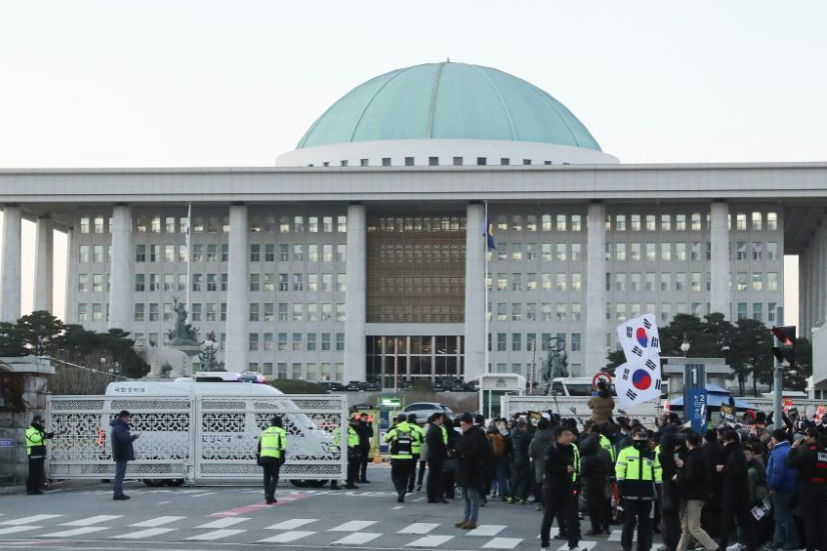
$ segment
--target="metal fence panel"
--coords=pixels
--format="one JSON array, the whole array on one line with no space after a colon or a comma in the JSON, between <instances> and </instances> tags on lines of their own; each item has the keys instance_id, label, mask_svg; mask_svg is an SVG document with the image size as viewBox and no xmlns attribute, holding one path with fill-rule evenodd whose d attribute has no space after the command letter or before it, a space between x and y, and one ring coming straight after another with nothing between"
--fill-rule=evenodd
<instances>
[{"instance_id":1,"label":"metal fence panel","mask_svg":"<svg viewBox=\"0 0 827 551\"><path fill-rule=\"evenodd\" d=\"M563 418L575 418L582 422L591 418L591 411L587 405L589 397L553 396L505 396L501 397L502 413L503 417L510 418L516 414L532 411L537 412L545 412L550 411L559 415ZM638 406L627 412L628 416L639 419L645 424L653 424L660 409L660 405L653 402L648 402ZM615 415L620 415L619 411L615 408Z\"/></svg>"},{"instance_id":2,"label":"metal fence panel","mask_svg":"<svg viewBox=\"0 0 827 551\"><path fill-rule=\"evenodd\" d=\"M347 403L343 396L282 396L269 397L208 396L196 397L164 397L54 396L49 398L47 409L47 427L58 434L50 443L47 467L50 478L112 478L116 467L112 460L109 423L120 411L126 409L132 414L132 431L141 435L134 443L136 460L129 465L129 477L153 479L183 479L190 482L227 481L258 481L262 473L255 460L259 435L274 414L281 415L288 433L287 461L282 468L282 477L290 479L344 479L347 459L340 446L342 426L347 424Z\"/></svg>"}]
</instances>

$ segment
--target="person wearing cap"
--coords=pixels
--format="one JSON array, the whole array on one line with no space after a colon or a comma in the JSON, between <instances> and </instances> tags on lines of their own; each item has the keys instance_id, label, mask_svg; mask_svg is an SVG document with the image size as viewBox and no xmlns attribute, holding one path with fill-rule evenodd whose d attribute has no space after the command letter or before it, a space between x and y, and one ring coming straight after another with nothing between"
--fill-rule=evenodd
<instances>
[{"instance_id":1,"label":"person wearing cap","mask_svg":"<svg viewBox=\"0 0 827 551\"><path fill-rule=\"evenodd\" d=\"M756 547L756 532L750 510L752 506L749 502L749 477L747 460L740 443L740 437L735 429L728 429L723 432L722 439L724 445L725 457L723 468L719 470L723 481L720 505L721 509L720 528L718 539L721 550L726 550L728 539L737 522L745 539L746 551L754 551Z\"/></svg>"},{"instance_id":2,"label":"person wearing cap","mask_svg":"<svg viewBox=\"0 0 827 551\"><path fill-rule=\"evenodd\" d=\"M283 426L282 417L275 416L270 419L270 426L261 433L258 443L258 463L263 469L263 477L265 498L267 504L277 503L275 492L279 477L280 468L286 459L287 434Z\"/></svg>"},{"instance_id":3,"label":"person wearing cap","mask_svg":"<svg viewBox=\"0 0 827 551\"><path fill-rule=\"evenodd\" d=\"M775 429L772 434L771 444L772 448L767 464L766 471L768 487L773 509L774 533L772 542L766 547L778 550L782 549L787 550L798 549L798 543L797 530L792 511L798 482L798 470L787 465L787 460L790 454L791 446L785 430L781 429Z\"/></svg>"},{"instance_id":4,"label":"person wearing cap","mask_svg":"<svg viewBox=\"0 0 827 551\"><path fill-rule=\"evenodd\" d=\"M406 414L400 413L397 418L397 424L386 433L384 439L391 449L391 476L397 495L397 502L403 503L406 491L413 459L413 448L414 440L419 438L419 432L408 423Z\"/></svg>"},{"instance_id":5,"label":"person wearing cap","mask_svg":"<svg viewBox=\"0 0 827 551\"><path fill-rule=\"evenodd\" d=\"M637 551L649 551L652 543L653 526L651 521L653 503L655 498L655 485L660 483L660 470L655 468L655 453L649 446L647 429L641 426L637 426L630 432L631 446L622 449L618 455L615 470L619 491L625 505L625 515L621 541L623 551L631 551L635 527L637 524Z\"/></svg>"},{"instance_id":6,"label":"person wearing cap","mask_svg":"<svg viewBox=\"0 0 827 551\"><path fill-rule=\"evenodd\" d=\"M133 443L140 435L130 433L131 413L123 409L115 419L110 420L111 431L112 453L112 457L116 464L116 468L113 486L113 500L127 500L131 497L123 493L123 481L126 474L128 462L135 459Z\"/></svg>"},{"instance_id":7,"label":"person wearing cap","mask_svg":"<svg viewBox=\"0 0 827 551\"><path fill-rule=\"evenodd\" d=\"M45 482L45 475L44 466L46 455L46 440L53 438L54 434L46 431L44 425L43 419L41 415L34 415L31 425L27 429L25 434L29 469L27 480L27 495L39 495L43 494L43 486Z\"/></svg>"},{"instance_id":8,"label":"person wearing cap","mask_svg":"<svg viewBox=\"0 0 827 551\"><path fill-rule=\"evenodd\" d=\"M420 460L421 452L421 447L425 437L425 431L417 422L416 414L410 413L407 417L407 421L410 426L417 436L412 443L412 454L411 464L409 470L409 477L407 489L407 493L413 493L416 482L417 474L417 466ZM421 481L420 488L421 490Z\"/></svg>"},{"instance_id":9,"label":"person wearing cap","mask_svg":"<svg viewBox=\"0 0 827 551\"><path fill-rule=\"evenodd\" d=\"M347 466L346 489L358 489L355 483L358 478L361 461L360 440L358 432L359 420L358 416L351 416L348 429L347 444L347 457L348 461Z\"/></svg>"},{"instance_id":10,"label":"person wearing cap","mask_svg":"<svg viewBox=\"0 0 827 551\"><path fill-rule=\"evenodd\" d=\"M805 530L806 550L811 551L827 549L827 532L824 528L827 521L827 451L820 440L818 427L813 424L809 424L804 430L804 438L797 440L793 443L786 463L799 471L798 498L798 504Z\"/></svg>"},{"instance_id":11,"label":"person wearing cap","mask_svg":"<svg viewBox=\"0 0 827 551\"><path fill-rule=\"evenodd\" d=\"M568 541L569 551L578 549L580 537L580 525L578 513L579 489L578 483L580 464L578 451L574 443L574 434L569 427L560 425L555 427L553 431L554 442L545 450L544 467L544 514L541 526L541 551L550 550L550 529L556 517L563 533L562 519L565 519L565 537Z\"/></svg>"}]
</instances>

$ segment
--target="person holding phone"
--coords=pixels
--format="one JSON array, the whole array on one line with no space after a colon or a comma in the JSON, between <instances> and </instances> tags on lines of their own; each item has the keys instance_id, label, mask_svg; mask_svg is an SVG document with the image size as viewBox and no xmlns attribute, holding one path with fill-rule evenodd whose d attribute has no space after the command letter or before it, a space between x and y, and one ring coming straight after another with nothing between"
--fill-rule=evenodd
<instances>
[{"instance_id":1,"label":"person holding phone","mask_svg":"<svg viewBox=\"0 0 827 551\"><path fill-rule=\"evenodd\" d=\"M116 464L116 470L113 487L113 500L127 500L131 498L123 493L123 481L125 477L128 462L135 459L133 443L140 435L130 433L131 413L123 409L115 419L110 420L111 431L112 451L112 457Z\"/></svg>"}]
</instances>

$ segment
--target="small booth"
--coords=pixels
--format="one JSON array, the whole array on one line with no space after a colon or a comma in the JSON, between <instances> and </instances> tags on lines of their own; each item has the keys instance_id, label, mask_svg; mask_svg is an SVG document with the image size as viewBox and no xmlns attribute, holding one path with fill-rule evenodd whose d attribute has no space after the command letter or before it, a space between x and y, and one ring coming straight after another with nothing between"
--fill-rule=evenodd
<instances>
[{"instance_id":1,"label":"small booth","mask_svg":"<svg viewBox=\"0 0 827 551\"><path fill-rule=\"evenodd\" d=\"M526 392L526 379L522 375L509 373L501 373L497 374L484 374L479 377L479 401L481 413L488 419L501 416L501 397L506 395L515 396L524 396Z\"/></svg>"}]
</instances>

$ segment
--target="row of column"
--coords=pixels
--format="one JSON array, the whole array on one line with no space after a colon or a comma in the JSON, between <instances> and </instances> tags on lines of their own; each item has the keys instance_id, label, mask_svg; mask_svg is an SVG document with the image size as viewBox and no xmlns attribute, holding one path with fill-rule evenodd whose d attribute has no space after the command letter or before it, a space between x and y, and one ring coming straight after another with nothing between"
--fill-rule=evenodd
<instances>
[{"instance_id":1,"label":"row of column","mask_svg":"<svg viewBox=\"0 0 827 551\"><path fill-rule=\"evenodd\" d=\"M347 289L345 333L345 380L364 380L366 371L366 215L364 205L354 204L348 207L347 258ZM478 202L467 205L465 316L465 374L469 380L485 372L485 349L488 339L485 333L485 262L486 248L484 206ZM605 306L606 300L605 278L606 211L604 203L595 201L589 204L587 220L585 328L583 351L586 372L592 373L605 364L606 334ZM249 275L247 263L248 235L247 205L235 204L230 206L227 332L225 362L229 370L244 371L247 367L248 331L247 294ZM118 204L113 207L111 281L109 327L131 331L133 295L132 215L130 205ZM21 209L19 205L4 205L3 268L0 280L0 321L14 322L21 316ZM712 202L710 215L711 223L711 286L710 301L712 310L729 315L730 301L728 282L729 264L728 205L724 202ZM37 224L35 291L35 309L53 310L53 223L50 217L40 217ZM70 231L68 256L72 258L73 239ZM73 312L67 311L70 320Z\"/></svg>"}]
</instances>

